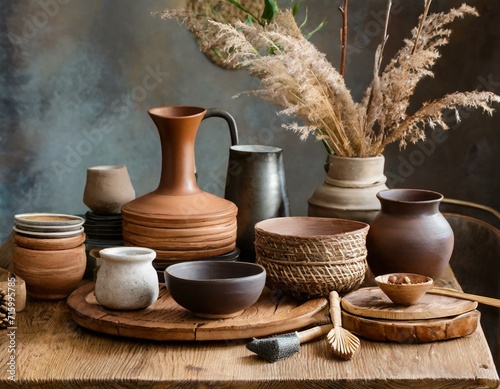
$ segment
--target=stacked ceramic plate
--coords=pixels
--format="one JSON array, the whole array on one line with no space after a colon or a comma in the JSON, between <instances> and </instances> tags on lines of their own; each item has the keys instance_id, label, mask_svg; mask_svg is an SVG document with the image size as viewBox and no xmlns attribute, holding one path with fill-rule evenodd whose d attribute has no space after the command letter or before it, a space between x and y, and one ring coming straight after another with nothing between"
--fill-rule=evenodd
<instances>
[{"instance_id":1,"label":"stacked ceramic plate","mask_svg":"<svg viewBox=\"0 0 500 389\"><path fill-rule=\"evenodd\" d=\"M93 248L103 248L123 245L122 232L122 219L121 214L113 214L105 215L97 214L91 211L87 211L84 217L85 219L84 227L87 238L86 243L88 251Z\"/></svg>"},{"instance_id":2,"label":"stacked ceramic plate","mask_svg":"<svg viewBox=\"0 0 500 389\"><path fill-rule=\"evenodd\" d=\"M83 225L85 221L83 218L71 215L47 213L28 213L24 214L19 214L14 216L14 225L13 230L20 235L37 239L56 239L74 237L84 233L84 229Z\"/></svg>"}]
</instances>

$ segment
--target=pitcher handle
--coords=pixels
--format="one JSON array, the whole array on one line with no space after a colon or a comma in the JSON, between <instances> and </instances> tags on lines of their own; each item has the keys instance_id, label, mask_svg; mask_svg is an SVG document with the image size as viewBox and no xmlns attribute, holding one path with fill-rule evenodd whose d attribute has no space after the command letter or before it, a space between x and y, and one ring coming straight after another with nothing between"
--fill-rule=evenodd
<instances>
[{"instance_id":1,"label":"pitcher handle","mask_svg":"<svg viewBox=\"0 0 500 389\"><path fill-rule=\"evenodd\" d=\"M212 117L216 117L223 118L227 123L229 128L231 139L231 146L238 145L239 139L237 127L235 119L226 111L216 108L209 108L203 118L203 120Z\"/></svg>"}]
</instances>

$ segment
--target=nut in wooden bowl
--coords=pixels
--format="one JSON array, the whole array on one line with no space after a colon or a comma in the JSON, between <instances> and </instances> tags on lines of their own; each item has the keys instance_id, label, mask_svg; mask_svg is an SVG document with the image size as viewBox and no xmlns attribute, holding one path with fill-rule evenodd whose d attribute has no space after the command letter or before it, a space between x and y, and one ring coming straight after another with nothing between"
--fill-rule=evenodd
<instances>
[{"instance_id":1,"label":"nut in wooden bowl","mask_svg":"<svg viewBox=\"0 0 500 389\"><path fill-rule=\"evenodd\" d=\"M376 283L380 288L389 298L394 303L400 305L408 306L416 304L424 296L427 291L433 284L433 279L429 277L422 275L410 273L392 273L390 274L380 275L375 278Z\"/></svg>"}]
</instances>

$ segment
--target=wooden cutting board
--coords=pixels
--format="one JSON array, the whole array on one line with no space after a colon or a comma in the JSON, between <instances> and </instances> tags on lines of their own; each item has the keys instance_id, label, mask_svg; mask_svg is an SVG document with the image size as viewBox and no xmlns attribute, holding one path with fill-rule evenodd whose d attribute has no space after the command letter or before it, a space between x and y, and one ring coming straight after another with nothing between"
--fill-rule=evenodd
<instances>
[{"instance_id":1,"label":"wooden cutting board","mask_svg":"<svg viewBox=\"0 0 500 389\"><path fill-rule=\"evenodd\" d=\"M425 294L417 304L410 306L403 306L394 304L378 287L368 287L359 289L344 296L341 301L343 310L358 316L383 319L400 320L408 320L433 319L454 316L476 309L478 304L475 302L450 297L431 294Z\"/></svg>"},{"instance_id":2,"label":"wooden cutting board","mask_svg":"<svg viewBox=\"0 0 500 389\"><path fill-rule=\"evenodd\" d=\"M328 312L328 300L321 298L302 302L286 296L276 294L266 288L257 303L247 309L238 317L222 320L201 319L178 305L170 296L164 284L160 284L160 295L158 300L148 308L135 311L118 311L107 309L96 301L94 293L94 283L89 283L79 288L70 295L67 300L73 320L78 324L93 331L120 336L156 340L180 340L184 341L219 340L231 340L265 336L283 332L292 331L315 324L325 324L330 323Z\"/></svg>"},{"instance_id":3,"label":"wooden cutting board","mask_svg":"<svg viewBox=\"0 0 500 389\"><path fill-rule=\"evenodd\" d=\"M468 335L476 330L480 317L479 311L475 310L477 303L444 296L426 294L417 304L407 307L396 305L390 301L378 287L372 288L363 288L348 294L342 298L342 327L364 338L377 341L388 341L402 343L423 343L451 339Z\"/></svg>"}]
</instances>

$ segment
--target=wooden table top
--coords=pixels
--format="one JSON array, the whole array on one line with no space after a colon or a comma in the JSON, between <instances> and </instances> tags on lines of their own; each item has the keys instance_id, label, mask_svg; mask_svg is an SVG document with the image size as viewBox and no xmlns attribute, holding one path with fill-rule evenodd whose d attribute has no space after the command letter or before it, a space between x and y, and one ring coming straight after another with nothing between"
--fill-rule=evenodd
<instances>
[{"instance_id":1,"label":"wooden table top","mask_svg":"<svg viewBox=\"0 0 500 389\"><path fill-rule=\"evenodd\" d=\"M73 322L65 301L49 302L29 300L24 311L17 314L16 329L1 330L0 347L0 387L56 388L180 388L190 387L245 388L393 388L397 387L430 388L498 387L499 379L483 331L479 327L471 336L447 341L413 345L409 344L383 343L361 340L361 350L349 361L339 361L332 356L325 338L312 341L301 346L300 352L287 359L274 363L269 363L247 350L245 344L250 340L189 342L163 342L122 338L94 332L80 327ZM449 269L444 278L437 283L443 286L459 287L452 273ZM15 366L13 374L7 370Z\"/></svg>"}]
</instances>

